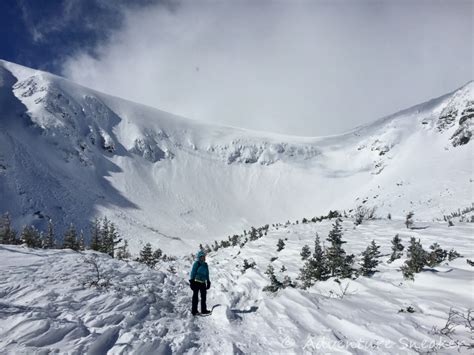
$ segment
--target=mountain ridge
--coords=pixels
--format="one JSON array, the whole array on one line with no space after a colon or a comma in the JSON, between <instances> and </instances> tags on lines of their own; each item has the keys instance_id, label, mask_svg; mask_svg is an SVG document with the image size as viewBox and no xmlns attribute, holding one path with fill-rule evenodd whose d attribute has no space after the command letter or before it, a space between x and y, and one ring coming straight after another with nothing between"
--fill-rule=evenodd
<instances>
[{"instance_id":1,"label":"mountain ridge","mask_svg":"<svg viewBox=\"0 0 474 355\"><path fill-rule=\"evenodd\" d=\"M189 250L201 242L208 242L256 225L323 214L330 209L352 209L359 205L377 206L379 214L401 216L410 209L426 218L440 218L444 214L469 205L472 201L472 145L470 141L472 134L473 81L469 82L456 91L385 117L342 134L322 137L297 137L210 124L184 118L92 90L55 75L0 61L0 66L16 78L15 82L4 72L0 78L0 96L10 101L0 107L2 131L0 135L0 178L0 193L6 197L0 205L0 211L9 211L17 224L42 223L51 217L61 231L72 221L85 230L89 219L106 214L116 223L133 248L138 249L146 241L168 250Z\"/></svg>"}]
</instances>

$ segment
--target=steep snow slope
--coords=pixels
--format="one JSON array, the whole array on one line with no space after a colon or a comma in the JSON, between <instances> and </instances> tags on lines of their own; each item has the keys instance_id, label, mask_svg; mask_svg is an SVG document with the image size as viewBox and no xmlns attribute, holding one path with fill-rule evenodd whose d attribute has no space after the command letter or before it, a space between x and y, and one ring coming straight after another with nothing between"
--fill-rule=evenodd
<instances>
[{"instance_id":1,"label":"steep snow slope","mask_svg":"<svg viewBox=\"0 0 474 355\"><path fill-rule=\"evenodd\" d=\"M187 283L191 260L185 257L171 262L160 262L157 270L151 270L137 263L114 260L103 254L80 253L64 250L34 250L16 246L0 246L0 353L19 353L156 354L229 354L233 353L282 354L322 353L329 354L374 354L461 353L472 354L472 332L460 315L453 318L454 333L448 334L441 332L447 321L450 308L466 316L469 308L473 308L473 269L465 260L474 258L472 247L473 224L459 223L449 228L446 223L427 223L427 230L408 231L401 221L372 221L354 228L351 219L343 222L345 250L358 256L373 238L381 246L380 271L372 276L340 280L340 285L333 279L317 283L309 289L288 288L272 294L261 291L270 282L264 273L269 263L274 266L278 279L288 274L294 281L303 263L299 254L303 244L312 246L316 232L324 241L333 221L270 228L267 235L240 248L232 247L211 253L208 260L212 285L208 295L208 306L214 308L212 316L192 318L190 314L191 292ZM463 257L416 274L415 281L405 281L398 269L407 256L389 264L390 241L397 232L406 248L410 236L418 237L425 248L437 241L445 249L455 248ZM88 287L89 282L97 278L94 267L83 260L94 255L103 278L109 279L111 286L107 288ZM244 258L255 262L257 267L241 272ZM286 247L280 252L275 251L278 238L286 239ZM178 273L170 271L172 265ZM279 271L284 264L287 270Z\"/></svg>"},{"instance_id":2,"label":"steep snow slope","mask_svg":"<svg viewBox=\"0 0 474 355\"><path fill-rule=\"evenodd\" d=\"M0 61L0 211L9 211L17 225L33 222L40 224L51 217L61 232L70 221L85 229L92 217L106 215L115 222L136 251L145 240L174 253L194 249L198 243L210 241L255 225L322 214L331 209L351 209L360 204L378 207L378 214L400 216L411 210L424 219L441 218L443 214L471 205L473 172L472 115L474 98L472 82L453 93L401 112L339 136L312 138L292 137L210 125L186 119L94 91L53 75Z\"/></svg>"}]
</instances>

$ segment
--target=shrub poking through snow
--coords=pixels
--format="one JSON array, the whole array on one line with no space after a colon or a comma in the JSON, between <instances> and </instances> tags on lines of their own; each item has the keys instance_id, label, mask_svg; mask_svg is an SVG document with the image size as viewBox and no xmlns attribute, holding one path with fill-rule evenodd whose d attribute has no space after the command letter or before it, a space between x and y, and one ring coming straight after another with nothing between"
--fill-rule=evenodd
<instances>
[{"instance_id":1,"label":"shrub poking through snow","mask_svg":"<svg viewBox=\"0 0 474 355\"><path fill-rule=\"evenodd\" d=\"M279 239L277 245L277 250L278 252L284 249L285 245L285 241L284 243L283 239Z\"/></svg>"},{"instance_id":2,"label":"shrub poking through snow","mask_svg":"<svg viewBox=\"0 0 474 355\"><path fill-rule=\"evenodd\" d=\"M414 221L413 222L414 212L410 211L406 216L405 224L408 229L412 228Z\"/></svg>"},{"instance_id":3,"label":"shrub poking through snow","mask_svg":"<svg viewBox=\"0 0 474 355\"><path fill-rule=\"evenodd\" d=\"M395 260L400 258L403 254L404 247L401 243L401 239L397 233L392 240L391 242L392 244L391 250L392 248L392 253L390 257L389 262L393 262Z\"/></svg>"},{"instance_id":4,"label":"shrub poking through snow","mask_svg":"<svg viewBox=\"0 0 474 355\"><path fill-rule=\"evenodd\" d=\"M366 276L370 276L376 272L376 269L379 263L380 253L380 246L376 244L373 239L371 243L362 254L361 271L362 275Z\"/></svg>"},{"instance_id":5,"label":"shrub poking through snow","mask_svg":"<svg viewBox=\"0 0 474 355\"><path fill-rule=\"evenodd\" d=\"M246 259L244 259L243 262L242 273L245 273L246 270L251 268L255 268L256 266L256 264L253 260L249 261Z\"/></svg>"},{"instance_id":6,"label":"shrub poking through snow","mask_svg":"<svg viewBox=\"0 0 474 355\"><path fill-rule=\"evenodd\" d=\"M427 264L427 258L428 254L423 248L419 240L418 241L413 237L411 237L410 244L408 248L407 253L408 258L405 263L401 268L401 270L405 279L409 279L414 280L414 274L421 272L422 268Z\"/></svg>"},{"instance_id":7,"label":"shrub poking through snow","mask_svg":"<svg viewBox=\"0 0 474 355\"><path fill-rule=\"evenodd\" d=\"M459 258L463 256L456 251L457 250L451 249L448 254L448 260L451 261L457 258Z\"/></svg>"},{"instance_id":8,"label":"shrub poking through snow","mask_svg":"<svg viewBox=\"0 0 474 355\"><path fill-rule=\"evenodd\" d=\"M437 266L438 265L442 263L447 258L448 252L440 247L438 243L433 243L430 247L431 252L428 254L427 259L427 265L431 267Z\"/></svg>"},{"instance_id":9,"label":"shrub poking through snow","mask_svg":"<svg viewBox=\"0 0 474 355\"><path fill-rule=\"evenodd\" d=\"M355 215L355 220L353 224L358 225L362 224L364 219L367 220L374 219L375 217L375 213L376 207L374 207L370 208L365 206L359 205L356 210Z\"/></svg>"},{"instance_id":10,"label":"shrub poking through snow","mask_svg":"<svg viewBox=\"0 0 474 355\"><path fill-rule=\"evenodd\" d=\"M272 292L276 292L280 289L284 287L282 282L281 282L276 278L274 268L271 264L269 264L265 273L269 278L270 280L270 285L264 287L263 290L265 291Z\"/></svg>"}]
</instances>

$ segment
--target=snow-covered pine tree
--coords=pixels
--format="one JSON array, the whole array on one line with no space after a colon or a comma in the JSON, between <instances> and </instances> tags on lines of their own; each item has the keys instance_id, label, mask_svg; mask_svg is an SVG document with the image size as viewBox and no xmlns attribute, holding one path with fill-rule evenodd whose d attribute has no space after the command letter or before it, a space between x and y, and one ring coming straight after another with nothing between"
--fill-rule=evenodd
<instances>
[{"instance_id":1,"label":"snow-covered pine tree","mask_svg":"<svg viewBox=\"0 0 474 355\"><path fill-rule=\"evenodd\" d=\"M47 231L45 235L42 243L42 247L45 249L50 249L55 248L56 245L55 240L54 234L53 225L51 220L48 221Z\"/></svg>"},{"instance_id":2,"label":"snow-covered pine tree","mask_svg":"<svg viewBox=\"0 0 474 355\"><path fill-rule=\"evenodd\" d=\"M69 227L65 233L64 238L62 249L71 249L77 251L79 250L79 244L77 238L77 233L74 225L71 223Z\"/></svg>"},{"instance_id":3,"label":"snow-covered pine tree","mask_svg":"<svg viewBox=\"0 0 474 355\"><path fill-rule=\"evenodd\" d=\"M284 243L283 239L279 239L277 245L277 250L278 252L284 249L285 245L285 241Z\"/></svg>"},{"instance_id":4,"label":"snow-covered pine tree","mask_svg":"<svg viewBox=\"0 0 474 355\"><path fill-rule=\"evenodd\" d=\"M457 258L462 257L462 255L455 250L453 249L451 249L448 254L448 260L451 261Z\"/></svg>"},{"instance_id":5,"label":"snow-covered pine tree","mask_svg":"<svg viewBox=\"0 0 474 355\"><path fill-rule=\"evenodd\" d=\"M343 234L340 217L339 219L338 217L333 225L333 229L329 233L327 240L330 244L326 251L326 256L331 276L336 276L344 278L352 276L352 266L354 259L354 255L347 255L342 246L346 242L341 239Z\"/></svg>"},{"instance_id":6,"label":"snow-covered pine tree","mask_svg":"<svg viewBox=\"0 0 474 355\"><path fill-rule=\"evenodd\" d=\"M303 288L307 288L312 286L316 281L321 281L327 279L329 275L328 262L325 254L322 248L319 236L320 235L316 234L315 241L314 251L312 257L307 260L304 265L300 272L299 278L302 282Z\"/></svg>"},{"instance_id":7,"label":"snow-covered pine tree","mask_svg":"<svg viewBox=\"0 0 474 355\"><path fill-rule=\"evenodd\" d=\"M100 221L98 218L95 218L90 227L91 235L91 241L90 248L95 251L101 251L102 249L102 243Z\"/></svg>"},{"instance_id":8,"label":"snow-covered pine tree","mask_svg":"<svg viewBox=\"0 0 474 355\"><path fill-rule=\"evenodd\" d=\"M27 247L34 248L41 248L41 241L39 231L33 226L25 226L22 231L20 237L21 244L22 243L27 245Z\"/></svg>"},{"instance_id":9,"label":"snow-covered pine tree","mask_svg":"<svg viewBox=\"0 0 474 355\"><path fill-rule=\"evenodd\" d=\"M12 228L11 224L11 220L9 214L7 213L0 218L0 244L17 244L17 236L16 231Z\"/></svg>"},{"instance_id":10,"label":"snow-covered pine tree","mask_svg":"<svg viewBox=\"0 0 474 355\"><path fill-rule=\"evenodd\" d=\"M414 212L410 211L406 216L405 224L407 228L411 228L413 226L414 220L413 222Z\"/></svg>"},{"instance_id":11,"label":"snow-covered pine tree","mask_svg":"<svg viewBox=\"0 0 474 355\"><path fill-rule=\"evenodd\" d=\"M208 245L210 244L206 244L204 249L207 255L208 254L211 252L212 252L212 250L210 246Z\"/></svg>"},{"instance_id":12,"label":"snow-covered pine tree","mask_svg":"<svg viewBox=\"0 0 474 355\"><path fill-rule=\"evenodd\" d=\"M379 262L378 258L380 257L380 246L377 245L373 239L371 243L362 254L361 271L363 276L370 276L375 272Z\"/></svg>"},{"instance_id":13,"label":"snow-covered pine tree","mask_svg":"<svg viewBox=\"0 0 474 355\"><path fill-rule=\"evenodd\" d=\"M421 272L422 268L427 264L427 252L423 248L419 240L418 241L413 237L411 237L410 242L410 246L408 247L407 254L408 258L405 262L401 269L402 272L405 279L414 279L414 274Z\"/></svg>"},{"instance_id":14,"label":"snow-covered pine tree","mask_svg":"<svg viewBox=\"0 0 474 355\"><path fill-rule=\"evenodd\" d=\"M150 243L146 243L143 248L140 252L140 256L138 260L140 262L146 265L151 268L155 267L156 262L154 256L153 258L153 253L152 248Z\"/></svg>"},{"instance_id":15,"label":"snow-covered pine tree","mask_svg":"<svg viewBox=\"0 0 474 355\"><path fill-rule=\"evenodd\" d=\"M279 281L278 280L275 275L274 268L271 264L269 264L265 273L269 278L270 280L270 285L264 287L263 289L264 291L275 292L279 290L279 289L283 287L283 284Z\"/></svg>"},{"instance_id":16,"label":"snow-covered pine tree","mask_svg":"<svg viewBox=\"0 0 474 355\"><path fill-rule=\"evenodd\" d=\"M131 257L131 255L128 249L128 241L126 240L125 239L123 245L117 247L117 249L116 258L120 260L129 260Z\"/></svg>"},{"instance_id":17,"label":"snow-covered pine tree","mask_svg":"<svg viewBox=\"0 0 474 355\"><path fill-rule=\"evenodd\" d=\"M306 260L311 256L311 252L309 247L308 245L304 245L302 249L300 254L302 258L302 260Z\"/></svg>"},{"instance_id":18,"label":"snow-covered pine tree","mask_svg":"<svg viewBox=\"0 0 474 355\"><path fill-rule=\"evenodd\" d=\"M390 257L389 262L393 262L395 260L400 258L403 254L404 247L401 243L401 239L399 236L399 234L396 234L392 240L391 243L392 245L391 250L392 248L392 253Z\"/></svg>"},{"instance_id":19,"label":"snow-covered pine tree","mask_svg":"<svg viewBox=\"0 0 474 355\"><path fill-rule=\"evenodd\" d=\"M441 248L439 244L437 243L433 243L430 247L431 252L428 254L427 259L427 265L431 267L433 267L438 265L442 263L446 259L448 255L448 251Z\"/></svg>"}]
</instances>

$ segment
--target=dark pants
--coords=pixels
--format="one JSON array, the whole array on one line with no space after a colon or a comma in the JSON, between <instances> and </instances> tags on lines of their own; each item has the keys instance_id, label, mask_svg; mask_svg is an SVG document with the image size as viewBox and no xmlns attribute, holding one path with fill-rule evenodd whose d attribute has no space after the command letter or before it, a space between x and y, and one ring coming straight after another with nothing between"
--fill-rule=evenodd
<instances>
[{"instance_id":1,"label":"dark pants","mask_svg":"<svg viewBox=\"0 0 474 355\"><path fill-rule=\"evenodd\" d=\"M201 297L201 312L207 310L206 301L206 291L207 293L206 287L206 283L194 282L193 290L192 305L192 313L197 313L198 301L198 294L200 291Z\"/></svg>"}]
</instances>

